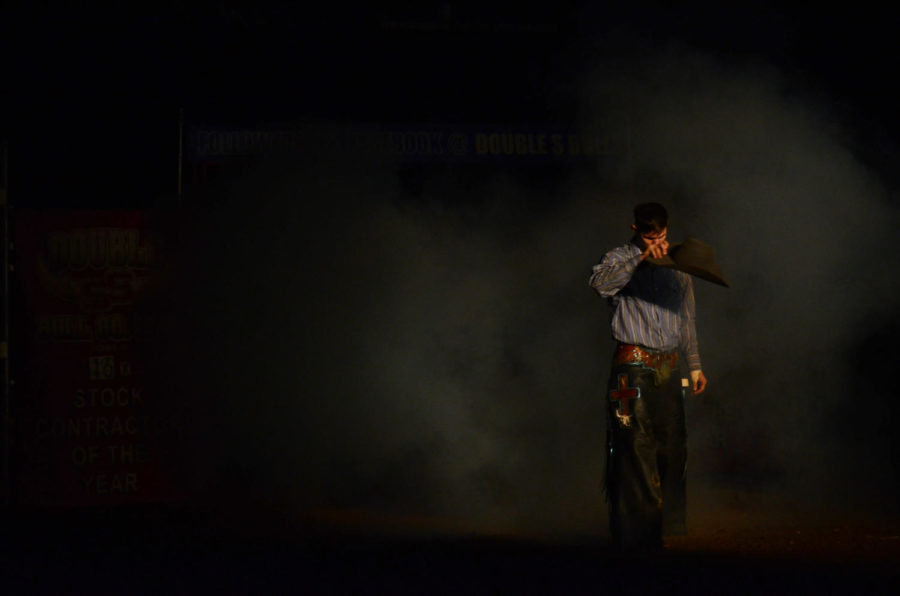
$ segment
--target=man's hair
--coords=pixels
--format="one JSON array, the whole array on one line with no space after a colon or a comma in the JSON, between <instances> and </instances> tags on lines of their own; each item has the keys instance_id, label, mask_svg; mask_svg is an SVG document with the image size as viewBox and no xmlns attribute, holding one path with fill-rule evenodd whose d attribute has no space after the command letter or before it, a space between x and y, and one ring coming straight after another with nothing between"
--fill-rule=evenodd
<instances>
[{"instance_id":1,"label":"man's hair","mask_svg":"<svg viewBox=\"0 0 900 596\"><path fill-rule=\"evenodd\" d=\"M652 202L638 204L634 209L634 224L638 234L653 232L659 232L666 228L668 224L668 214L665 208L661 204Z\"/></svg>"}]
</instances>

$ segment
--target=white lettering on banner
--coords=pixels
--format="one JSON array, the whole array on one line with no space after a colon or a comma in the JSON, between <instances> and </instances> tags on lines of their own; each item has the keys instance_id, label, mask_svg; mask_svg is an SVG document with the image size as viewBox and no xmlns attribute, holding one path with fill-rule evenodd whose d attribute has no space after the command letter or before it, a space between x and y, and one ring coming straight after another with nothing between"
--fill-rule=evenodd
<instances>
[{"instance_id":1,"label":"white lettering on banner","mask_svg":"<svg viewBox=\"0 0 900 596\"><path fill-rule=\"evenodd\" d=\"M561 155L565 152L565 148L563 142L563 138L561 134L552 134L551 137L551 145L552 151L554 155Z\"/></svg>"},{"instance_id":2,"label":"white lettering on banner","mask_svg":"<svg viewBox=\"0 0 900 596\"><path fill-rule=\"evenodd\" d=\"M49 234L47 241L47 249L48 265L53 272L68 269L77 271L85 268L102 269L113 266L133 267L151 265L156 257L153 245L141 238L139 230L118 228L84 228Z\"/></svg>"},{"instance_id":3,"label":"white lettering on banner","mask_svg":"<svg viewBox=\"0 0 900 596\"><path fill-rule=\"evenodd\" d=\"M599 138L586 135L569 134L568 137L568 152L572 155L597 156L610 153L608 143L602 142Z\"/></svg>"},{"instance_id":4,"label":"white lettering on banner","mask_svg":"<svg viewBox=\"0 0 900 596\"><path fill-rule=\"evenodd\" d=\"M40 438L52 437L63 438L93 437L98 436L106 437L113 436L135 435L139 432L143 435L158 435L178 433L181 431L181 423L179 419L172 417L150 416L86 416L66 418L62 417L52 418L38 418L35 423L35 433Z\"/></svg>"},{"instance_id":5,"label":"white lettering on banner","mask_svg":"<svg viewBox=\"0 0 900 596\"><path fill-rule=\"evenodd\" d=\"M138 488L138 481L136 473L125 473L123 474L93 474L84 479L83 484L84 490L90 494L97 495L116 493L128 493L137 492Z\"/></svg>"},{"instance_id":6,"label":"white lettering on banner","mask_svg":"<svg viewBox=\"0 0 900 596\"><path fill-rule=\"evenodd\" d=\"M99 446L92 445L87 447L83 446L75 447L72 452L72 460L75 465L93 464L97 462L100 456Z\"/></svg>"},{"instance_id":7,"label":"white lettering on banner","mask_svg":"<svg viewBox=\"0 0 900 596\"><path fill-rule=\"evenodd\" d=\"M95 340L102 341L125 341L150 338L168 323L162 316L132 313L113 313L111 314L99 314L92 317L72 314L56 314L40 315L36 316L37 339L41 341L74 342ZM104 298L115 298L112 292L100 292ZM131 297L123 297L121 303L133 301ZM124 284L118 283L117 288L123 288Z\"/></svg>"},{"instance_id":8,"label":"white lettering on banner","mask_svg":"<svg viewBox=\"0 0 900 596\"><path fill-rule=\"evenodd\" d=\"M444 148L444 133L436 132L416 131L418 132L393 132L389 133L390 145L395 154L402 155L441 155L445 153Z\"/></svg>"},{"instance_id":9,"label":"white lettering on banner","mask_svg":"<svg viewBox=\"0 0 900 596\"><path fill-rule=\"evenodd\" d=\"M112 380L115 375L115 356L92 356L88 358L89 366L89 379L93 381L98 380Z\"/></svg>"},{"instance_id":10,"label":"white lettering on banner","mask_svg":"<svg viewBox=\"0 0 900 596\"><path fill-rule=\"evenodd\" d=\"M404 157L529 156L577 157L610 155L610 138L605 134L564 133L515 131L468 131L426 124L427 129L386 130L377 125L359 127L349 126L316 129L196 131L193 135L194 156L202 160L221 158L235 158L284 153L305 149L311 151L325 151L338 150L358 153Z\"/></svg>"},{"instance_id":11,"label":"white lettering on banner","mask_svg":"<svg viewBox=\"0 0 900 596\"><path fill-rule=\"evenodd\" d=\"M72 449L72 462L76 465L81 466L88 464L120 465L125 464L144 464L150 461L149 450L145 444L137 443L133 444L108 445L103 449L97 445L77 446Z\"/></svg>"},{"instance_id":12,"label":"white lettering on banner","mask_svg":"<svg viewBox=\"0 0 900 596\"><path fill-rule=\"evenodd\" d=\"M210 131L202 131L197 134L197 153L204 157L250 155L257 155L272 151L285 151L299 148L306 135L299 131L260 131L245 130L224 132Z\"/></svg>"},{"instance_id":13,"label":"white lettering on banner","mask_svg":"<svg viewBox=\"0 0 900 596\"><path fill-rule=\"evenodd\" d=\"M76 341L90 341L93 337L93 330L85 315L63 314L57 315L37 315L37 335L39 340Z\"/></svg>"},{"instance_id":14,"label":"white lettering on banner","mask_svg":"<svg viewBox=\"0 0 900 596\"><path fill-rule=\"evenodd\" d=\"M125 315L120 313L105 315L99 315L95 317L94 324L95 339L100 340L127 340L132 338L131 326Z\"/></svg>"},{"instance_id":15,"label":"white lettering on banner","mask_svg":"<svg viewBox=\"0 0 900 596\"><path fill-rule=\"evenodd\" d=\"M143 464L150 461L149 453L146 446L142 444L137 443L135 444L111 445L107 446L109 459L109 463L114 465L119 464Z\"/></svg>"},{"instance_id":16,"label":"white lettering on banner","mask_svg":"<svg viewBox=\"0 0 900 596\"><path fill-rule=\"evenodd\" d=\"M72 405L77 408L116 407L126 407L138 405L144 405L143 388L139 387L125 387L115 388L106 387L98 388L76 389Z\"/></svg>"},{"instance_id":17,"label":"white lettering on banner","mask_svg":"<svg viewBox=\"0 0 900 596\"><path fill-rule=\"evenodd\" d=\"M132 376L132 366L130 362L124 361L119 362L118 372L120 377L125 378Z\"/></svg>"},{"instance_id":18,"label":"white lettering on banner","mask_svg":"<svg viewBox=\"0 0 900 596\"><path fill-rule=\"evenodd\" d=\"M495 156L539 156L548 155L561 156L565 155L574 156L591 156L609 154L608 147L596 137L586 135L572 134L564 136L560 134L526 133L501 133L475 133L475 151L476 155Z\"/></svg>"},{"instance_id":19,"label":"white lettering on banner","mask_svg":"<svg viewBox=\"0 0 900 596\"><path fill-rule=\"evenodd\" d=\"M544 155L548 154L547 145L547 135L531 133L493 133L489 134L479 133L475 135L476 140L475 145L477 154L482 155Z\"/></svg>"}]
</instances>

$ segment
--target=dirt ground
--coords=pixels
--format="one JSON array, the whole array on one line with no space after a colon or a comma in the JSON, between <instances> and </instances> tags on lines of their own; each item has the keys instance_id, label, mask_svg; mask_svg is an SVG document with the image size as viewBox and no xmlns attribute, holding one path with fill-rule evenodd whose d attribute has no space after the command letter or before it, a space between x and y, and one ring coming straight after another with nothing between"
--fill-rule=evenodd
<instances>
[{"instance_id":1,"label":"dirt ground","mask_svg":"<svg viewBox=\"0 0 900 596\"><path fill-rule=\"evenodd\" d=\"M9 510L5 511L0 593L13 594L543 594L667 593L714 594L900 594L900 519L864 511L840 514L747 506L739 502L695 518L689 536L668 538L661 553L620 553L611 548L607 534L597 527L582 533L535 533L504 531L475 532L455 520L357 510L319 510L289 517L277 507L239 508L141 508L98 510Z\"/></svg>"}]
</instances>

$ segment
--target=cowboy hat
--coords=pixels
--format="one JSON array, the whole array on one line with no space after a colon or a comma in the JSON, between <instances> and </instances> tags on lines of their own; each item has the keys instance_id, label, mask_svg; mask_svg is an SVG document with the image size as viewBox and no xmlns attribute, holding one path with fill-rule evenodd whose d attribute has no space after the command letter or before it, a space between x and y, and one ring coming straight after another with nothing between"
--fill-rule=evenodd
<instances>
[{"instance_id":1,"label":"cowboy hat","mask_svg":"<svg viewBox=\"0 0 900 596\"><path fill-rule=\"evenodd\" d=\"M645 262L658 266L670 268L698 277L725 287L730 287L721 269L715 262L715 252L712 247L694 238L687 238L684 242L671 246L667 254L660 258L646 258Z\"/></svg>"}]
</instances>

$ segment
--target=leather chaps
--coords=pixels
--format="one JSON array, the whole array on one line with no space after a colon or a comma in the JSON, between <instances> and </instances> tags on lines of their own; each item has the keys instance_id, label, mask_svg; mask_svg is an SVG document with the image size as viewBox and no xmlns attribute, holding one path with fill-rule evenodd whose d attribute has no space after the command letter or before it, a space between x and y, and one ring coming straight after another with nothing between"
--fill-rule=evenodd
<instances>
[{"instance_id":1,"label":"leather chaps","mask_svg":"<svg viewBox=\"0 0 900 596\"><path fill-rule=\"evenodd\" d=\"M686 533L686 436L683 395L676 353L655 354L655 360L633 356L645 350L632 346L620 346L615 355L607 391L608 415L606 489L610 518L610 527L614 544L623 548L661 548L663 535L680 535Z\"/></svg>"}]
</instances>

